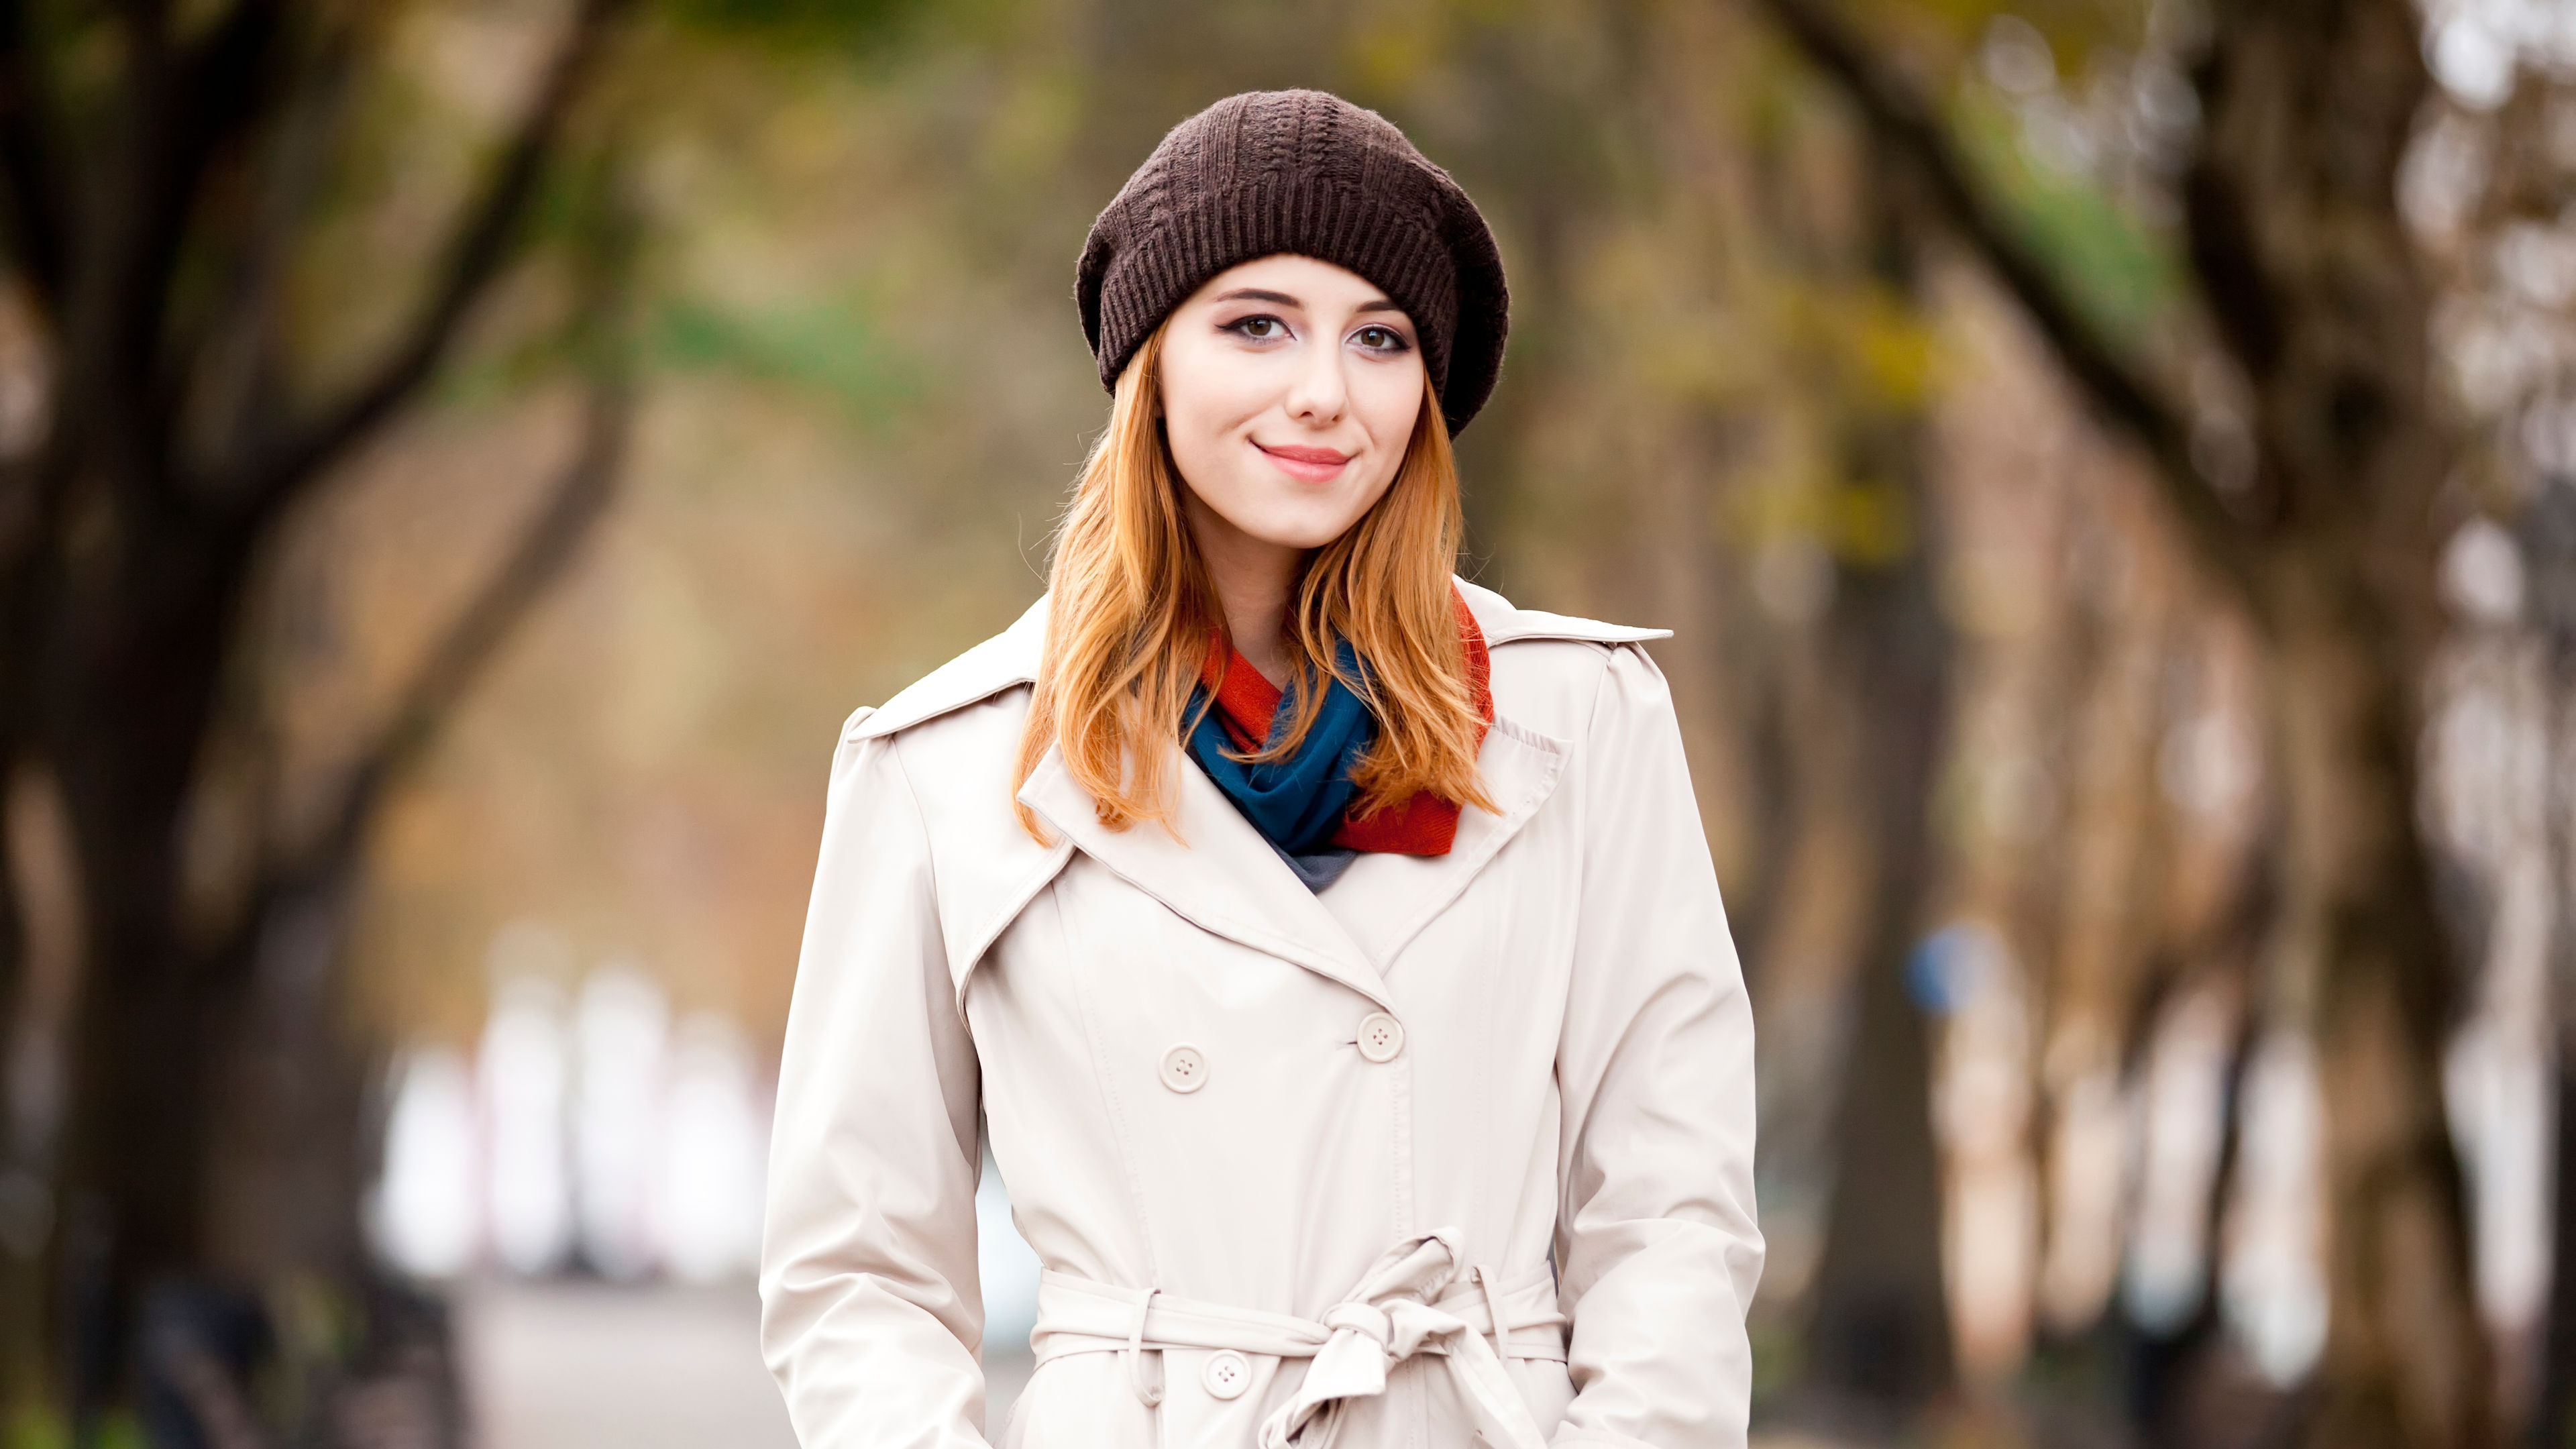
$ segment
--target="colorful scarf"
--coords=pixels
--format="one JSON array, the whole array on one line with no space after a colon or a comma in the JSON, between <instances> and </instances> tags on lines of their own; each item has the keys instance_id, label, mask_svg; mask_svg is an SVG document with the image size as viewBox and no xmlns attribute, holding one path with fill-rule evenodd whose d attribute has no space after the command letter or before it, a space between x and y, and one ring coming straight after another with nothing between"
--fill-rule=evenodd
<instances>
[{"instance_id":1,"label":"colorful scarf","mask_svg":"<svg viewBox=\"0 0 2576 1449\"><path fill-rule=\"evenodd\" d=\"M1191 705L1198 721L1186 740L1191 755L1243 814L1279 851L1293 859L1336 850L1434 856L1451 851L1459 817L1458 804L1425 790L1358 819L1352 813L1361 804L1349 770L1374 739L1377 723L1363 702L1338 679L1327 676L1318 716L1296 754L1276 761L1247 763L1236 757L1268 745L1294 719L1280 692L1221 635L1213 640ZM1478 741L1494 718L1488 648L1463 598L1454 595L1471 690L1480 719ZM1336 661L1343 673L1357 677L1364 668L1347 641L1338 641Z\"/></svg>"}]
</instances>

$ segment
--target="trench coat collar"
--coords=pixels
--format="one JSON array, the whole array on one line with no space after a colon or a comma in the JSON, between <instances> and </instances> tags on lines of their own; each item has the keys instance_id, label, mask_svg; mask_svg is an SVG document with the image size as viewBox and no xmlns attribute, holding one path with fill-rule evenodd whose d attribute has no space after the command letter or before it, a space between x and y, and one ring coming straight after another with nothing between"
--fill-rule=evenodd
<instances>
[{"instance_id":1,"label":"trench coat collar","mask_svg":"<svg viewBox=\"0 0 2576 1449\"><path fill-rule=\"evenodd\" d=\"M1379 969L1214 784L1174 746L1165 761L1166 779L1176 785L1176 816L1168 826L1147 822L1114 832L1099 823L1092 796L1070 777L1058 749L1052 745L1017 796L1071 844L1200 929L1310 969L1392 1011L1393 1003Z\"/></svg>"},{"instance_id":2,"label":"trench coat collar","mask_svg":"<svg viewBox=\"0 0 2576 1449\"><path fill-rule=\"evenodd\" d=\"M853 728L853 739L888 735L1034 681L1043 647L1048 598L1041 594L1009 628L966 651L903 690ZM1572 640L1608 644L1634 643L1669 637L1671 630L1626 626L1516 607L1499 594L1462 579L1454 580L1491 648L1532 640ZM1509 713L1498 695L1497 711Z\"/></svg>"},{"instance_id":3,"label":"trench coat collar","mask_svg":"<svg viewBox=\"0 0 2576 1449\"><path fill-rule=\"evenodd\" d=\"M1567 752L1564 744L1502 720L1488 734L1478 766L1499 813L1463 809L1454 848L1442 857L1383 857L1384 863L1402 862L1393 875L1361 870L1382 860L1367 856L1331 890L1353 893L1337 912L1304 885L1210 779L1174 747L1165 764L1177 798L1172 824L1141 823L1116 832L1099 823L1092 798L1069 774L1052 746L1017 796L1053 830L1134 886L1202 929L1317 972L1394 1011L1385 973L1405 944L1460 894L1554 791Z\"/></svg>"},{"instance_id":4,"label":"trench coat collar","mask_svg":"<svg viewBox=\"0 0 2576 1449\"><path fill-rule=\"evenodd\" d=\"M1416 934L1462 893L1554 792L1570 746L1512 720L1508 701L1498 688L1496 721L1478 757L1479 773L1496 810L1463 809L1457 839L1447 856L1365 858L1332 889L1342 894L1330 908L1304 886L1210 780L1172 742L1166 777L1177 785L1177 812L1170 828L1148 823L1113 832L1099 823L1092 797L1074 781L1051 745L1017 795L1057 835L1200 928L1313 970L1392 1010L1384 971ZM1033 681L1043 643L1047 600L1041 596L1012 626L906 689L856 727L860 736L889 734ZM1516 608L1499 595L1461 580L1459 586L1493 649L1534 638L1617 644L1667 636L1669 631L1634 628Z\"/></svg>"}]
</instances>

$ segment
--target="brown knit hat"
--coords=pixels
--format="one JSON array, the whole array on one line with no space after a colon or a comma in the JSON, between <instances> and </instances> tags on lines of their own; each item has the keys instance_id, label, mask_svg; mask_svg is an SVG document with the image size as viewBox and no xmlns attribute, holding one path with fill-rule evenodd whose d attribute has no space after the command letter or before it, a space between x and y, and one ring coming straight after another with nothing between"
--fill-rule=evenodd
<instances>
[{"instance_id":1,"label":"brown knit hat","mask_svg":"<svg viewBox=\"0 0 2576 1449\"><path fill-rule=\"evenodd\" d=\"M1098 217L1081 252L1076 287L1082 322L1104 385L1110 387L1148 335L1204 282L1233 265L1281 252L1335 262L1376 284L1407 313L1422 336L1427 367L1453 435L1484 405L1498 376L1507 327L1508 295L1497 247L1479 212L1460 187L1381 116L1323 92L1290 90L1239 94L1218 102L1172 129Z\"/></svg>"}]
</instances>

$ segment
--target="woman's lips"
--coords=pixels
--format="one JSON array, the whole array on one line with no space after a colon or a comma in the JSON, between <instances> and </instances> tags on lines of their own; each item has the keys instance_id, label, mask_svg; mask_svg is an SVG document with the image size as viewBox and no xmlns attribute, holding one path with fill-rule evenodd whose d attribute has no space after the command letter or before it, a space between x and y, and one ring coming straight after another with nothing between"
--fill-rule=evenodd
<instances>
[{"instance_id":1,"label":"woman's lips","mask_svg":"<svg viewBox=\"0 0 2576 1449\"><path fill-rule=\"evenodd\" d=\"M1333 479L1348 462L1350 456L1331 449L1316 447L1286 446L1273 447L1256 442L1254 446L1265 454L1275 466L1290 476L1304 481L1320 483Z\"/></svg>"}]
</instances>

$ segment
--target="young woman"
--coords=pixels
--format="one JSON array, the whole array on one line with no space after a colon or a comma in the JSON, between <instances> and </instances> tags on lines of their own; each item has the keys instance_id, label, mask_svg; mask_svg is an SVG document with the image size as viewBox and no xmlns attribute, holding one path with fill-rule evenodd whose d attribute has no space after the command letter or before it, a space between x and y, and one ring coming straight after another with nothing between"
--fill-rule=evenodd
<instances>
[{"instance_id":1,"label":"young woman","mask_svg":"<svg viewBox=\"0 0 2576 1449\"><path fill-rule=\"evenodd\" d=\"M1507 298L1495 245L1465 194L1381 118L1319 92L1237 95L1175 128L1098 219L1079 266L1081 316L1114 402L1056 544L1049 594L1016 623L843 731L780 1079L763 1280L765 1344L807 1449L982 1444L974 1190L986 1140L1043 1265L1034 1372L1000 1441L1029 1449L1742 1445L1751 1370L1742 1317L1757 1279L1751 1024L1665 685L1633 629L1525 610L1452 577L1461 513L1450 447L1498 376Z\"/></svg>"}]
</instances>

